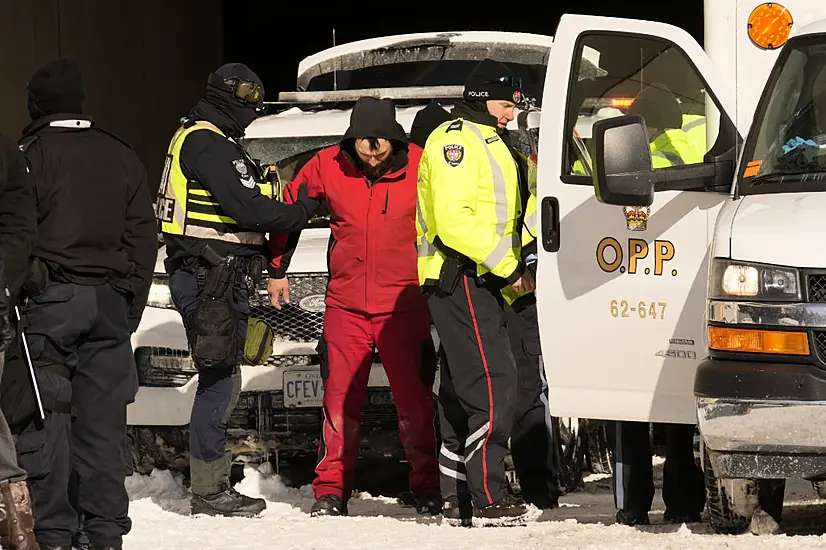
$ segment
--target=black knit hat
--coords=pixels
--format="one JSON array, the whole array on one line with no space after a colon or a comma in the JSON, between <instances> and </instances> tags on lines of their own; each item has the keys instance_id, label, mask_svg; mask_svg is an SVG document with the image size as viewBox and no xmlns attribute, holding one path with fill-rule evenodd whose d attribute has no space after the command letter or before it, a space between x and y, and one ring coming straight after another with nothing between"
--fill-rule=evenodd
<instances>
[{"instance_id":1,"label":"black knit hat","mask_svg":"<svg viewBox=\"0 0 826 550\"><path fill-rule=\"evenodd\" d=\"M377 98L369 96L365 96L358 99L352 110L350 118L350 125L341 140L364 138L382 138L408 144L408 139L404 129L396 120L395 103L389 98Z\"/></svg>"},{"instance_id":2,"label":"black knit hat","mask_svg":"<svg viewBox=\"0 0 826 550\"><path fill-rule=\"evenodd\" d=\"M85 97L80 67L76 60L61 58L48 63L36 71L27 85L29 109L32 119L48 115L60 113L67 113L82 114Z\"/></svg>"},{"instance_id":3,"label":"black knit hat","mask_svg":"<svg viewBox=\"0 0 826 550\"><path fill-rule=\"evenodd\" d=\"M489 59L484 59L475 67L466 80L463 97L465 101L477 101L500 100L518 103L522 101L521 81L505 64Z\"/></svg>"}]
</instances>

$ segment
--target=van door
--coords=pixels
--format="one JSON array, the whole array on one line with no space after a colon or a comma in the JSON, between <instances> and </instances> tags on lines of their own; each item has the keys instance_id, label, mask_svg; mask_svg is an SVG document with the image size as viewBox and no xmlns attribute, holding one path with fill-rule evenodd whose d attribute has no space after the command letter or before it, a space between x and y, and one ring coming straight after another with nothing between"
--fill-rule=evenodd
<instances>
[{"instance_id":1,"label":"van door","mask_svg":"<svg viewBox=\"0 0 826 550\"><path fill-rule=\"evenodd\" d=\"M595 121L624 114L641 114L647 122L655 170L679 170L679 165L702 163L726 150L733 154L740 139L728 115L733 105L732 97L716 76L708 56L686 32L673 26L647 21L567 15L560 20L551 50L545 86L539 146L540 254L537 287L539 321L553 416L686 423L696 423L693 390L694 371L707 350L704 321L709 247L718 210L729 197L730 183L716 188L656 192L653 205L639 210L598 203L590 175L594 148L592 128Z\"/></svg>"}]
</instances>

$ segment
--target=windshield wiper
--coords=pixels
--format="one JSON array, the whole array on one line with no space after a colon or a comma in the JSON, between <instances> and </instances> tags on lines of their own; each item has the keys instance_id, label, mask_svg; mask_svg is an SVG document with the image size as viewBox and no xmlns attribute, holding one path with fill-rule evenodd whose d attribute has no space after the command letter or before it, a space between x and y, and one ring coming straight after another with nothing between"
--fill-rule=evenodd
<instances>
[{"instance_id":1,"label":"windshield wiper","mask_svg":"<svg viewBox=\"0 0 826 550\"><path fill-rule=\"evenodd\" d=\"M826 177L826 173L819 171L797 171L795 172L780 172L770 173L754 177L748 182L750 186L755 186L768 183L780 183L786 180L794 182L799 182L807 176L810 176L814 174L821 174L820 178L825 177ZM818 178L811 178L814 179L820 179Z\"/></svg>"}]
</instances>

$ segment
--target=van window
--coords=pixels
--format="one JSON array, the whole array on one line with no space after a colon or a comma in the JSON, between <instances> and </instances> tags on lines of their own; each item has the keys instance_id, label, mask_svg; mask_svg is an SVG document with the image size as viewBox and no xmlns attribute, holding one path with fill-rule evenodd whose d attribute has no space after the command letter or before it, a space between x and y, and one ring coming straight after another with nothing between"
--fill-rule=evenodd
<instances>
[{"instance_id":1,"label":"van window","mask_svg":"<svg viewBox=\"0 0 826 550\"><path fill-rule=\"evenodd\" d=\"M654 170L704 162L704 156L715 145L721 124L720 111L697 70L683 51L670 42L653 37L625 35L616 33L583 34L579 41L569 88L565 133L571 137L565 145L562 179L567 183L589 185L594 152L593 126L596 121L628 114L638 114L644 118L648 131Z\"/></svg>"},{"instance_id":2,"label":"van window","mask_svg":"<svg viewBox=\"0 0 826 550\"><path fill-rule=\"evenodd\" d=\"M826 189L822 176L826 170L826 39L822 36L800 37L789 43L777 63L755 116L754 129L750 134L741 165L739 191L745 195L775 192L820 191Z\"/></svg>"}]
</instances>

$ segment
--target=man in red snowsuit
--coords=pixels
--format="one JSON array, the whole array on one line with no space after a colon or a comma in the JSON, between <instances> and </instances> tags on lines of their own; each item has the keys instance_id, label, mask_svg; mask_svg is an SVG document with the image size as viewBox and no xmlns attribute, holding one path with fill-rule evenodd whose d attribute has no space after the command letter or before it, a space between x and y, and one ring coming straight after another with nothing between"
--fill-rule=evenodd
<instances>
[{"instance_id":1,"label":"man in red snowsuit","mask_svg":"<svg viewBox=\"0 0 826 550\"><path fill-rule=\"evenodd\" d=\"M417 188L417 170L422 148L408 142L404 129L396 121L393 101L366 97L356 103L351 114L350 125L339 144L319 151L284 189L284 203L296 198L298 187L306 183L309 197L324 201L331 215L331 236L328 252L329 279L323 334L318 346L324 383L323 429L313 489L316 499L310 515L346 515L359 449L361 415L374 353L377 349L390 383L398 413L400 437L411 469L409 484L419 512L439 513L441 507L432 390L436 357L430 333L429 309L418 285L415 223ZM287 287L286 266L298 240L298 234L271 236L271 280L268 289L274 306Z\"/></svg>"}]
</instances>

